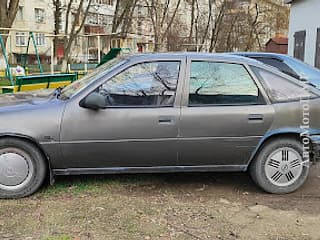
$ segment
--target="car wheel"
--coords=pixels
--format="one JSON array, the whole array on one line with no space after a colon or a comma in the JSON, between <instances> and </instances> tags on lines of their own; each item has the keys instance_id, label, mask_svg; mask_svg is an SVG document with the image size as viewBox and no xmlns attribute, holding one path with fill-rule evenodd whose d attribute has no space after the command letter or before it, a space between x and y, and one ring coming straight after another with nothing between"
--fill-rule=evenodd
<instances>
[{"instance_id":1,"label":"car wheel","mask_svg":"<svg viewBox=\"0 0 320 240\"><path fill-rule=\"evenodd\" d=\"M309 159L303 157L303 148L302 143L296 140L287 138L280 138L265 144L250 166L250 173L253 179L261 188L270 193L280 194L284 194L292 192L299 188L307 179L309 172Z\"/></svg>"},{"instance_id":2,"label":"car wheel","mask_svg":"<svg viewBox=\"0 0 320 240\"><path fill-rule=\"evenodd\" d=\"M28 196L32 194L40 187L44 180L46 175L46 162L43 155L36 146L26 141L13 138L4 138L0 140L0 198L18 198Z\"/></svg>"}]
</instances>

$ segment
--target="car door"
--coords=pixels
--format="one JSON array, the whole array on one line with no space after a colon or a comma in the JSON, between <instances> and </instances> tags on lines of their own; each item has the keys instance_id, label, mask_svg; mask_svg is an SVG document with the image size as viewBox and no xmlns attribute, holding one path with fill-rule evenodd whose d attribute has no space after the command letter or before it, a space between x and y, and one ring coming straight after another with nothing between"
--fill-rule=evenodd
<instances>
[{"instance_id":1,"label":"car door","mask_svg":"<svg viewBox=\"0 0 320 240\"><path fill-rule=\"evenodd\" d=\"M183 77L179 72L184 72L186 62L185 58L166 59L130 63L106 79L94 90L105 97L106 109L93 110L80 107L79 102L84 96L70 103L66 107L61 129L61 147L64 158L65 168L86 168L99 168L136 167L175 166L177 162L177 146L178 128L180 113L180 94L177 90Z\"/></svg>"},{"instance_id":2,"label":"car door","mask_svg":"<svg viewBox=\"0 0 320 240\"><path fill-rule=\"evenodd\" d=\"M189 75L186 82L184 99L181 114L180 139L179 142L179 164L185 166L195 165L196 166L228 166L228 169L233 166L237 169L246 165L252 152L257 145L260 139L271 125L274 112L272 105L269 105L261 86L251 75L246 66L237 63L223 62L218 62L211 59L194 58L188 60L188 71Z\"/></svg>"}]
</instances>

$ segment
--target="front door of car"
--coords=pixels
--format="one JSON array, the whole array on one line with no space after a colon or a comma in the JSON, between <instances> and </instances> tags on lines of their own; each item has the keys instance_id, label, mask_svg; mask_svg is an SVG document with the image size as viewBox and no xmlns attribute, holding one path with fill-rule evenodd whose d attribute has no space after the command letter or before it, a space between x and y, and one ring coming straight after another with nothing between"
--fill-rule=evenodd
<instances>
[{"instance_id":1,"label":"front door of car","mask_svg":"<svg viewBox=\"0 0 320 240\"><path fill-rule=\"evenodd\" d=\"M179 147L179 164L184 165L233 166L237 167L244 166L248 161L252 152L261 138L270 126L272 122L274 112L272 105L267 104L263 91L259 90L260 84L253 79L244 65L220 62L213 62L209 60L193 60L188 63L189 72L184 103L185 107L182 107L181 118L181 123Z\"/></svg>"},{"instance_id":2,"label":"front door of car","mask_svg":"<svg viewBox=\"0 0 320 240\"><path fill-rule=\"evenodd\" d=\"M61 130L61 147L65 162L65 168L95 168L130 167L173 166L177 164L177 148L178 126L180 114L179 98L177 89L180 78L184 78L179 73L185 66L185 62L180 59L148 62L143 62L132 64L112 77L101 82L100 86L94 90L104 96L106 104L104 109L95 110L79 107L79 101L70 103L66 107Z\"/></svg>"}]
</instances>

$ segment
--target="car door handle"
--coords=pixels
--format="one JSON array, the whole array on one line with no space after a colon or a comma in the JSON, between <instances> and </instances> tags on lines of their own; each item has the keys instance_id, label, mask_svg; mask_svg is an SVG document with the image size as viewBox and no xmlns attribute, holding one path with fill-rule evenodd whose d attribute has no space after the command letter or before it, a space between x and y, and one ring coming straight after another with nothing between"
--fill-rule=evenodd
<instances>
[{"instance_id":1,"label":"car door handle","mask_svg":"<svg viewBox=\"0 0 320 240\"><path fill-rule=\"evenodd\" d=\"M263 121L264 117L264 115L262 114L249 114L248 117L248 121Z\"/></svg>"},{"instance_id":2,"label":"car door handle","mask_svg":"<svg viewBox=\"0 0 320 240\"><path fill-rule=\"evenodd\" d=\"M174 122L174 118L172 117L159 117L158 122L158 124L173 124Z\"/></svg>"}]
</instances>

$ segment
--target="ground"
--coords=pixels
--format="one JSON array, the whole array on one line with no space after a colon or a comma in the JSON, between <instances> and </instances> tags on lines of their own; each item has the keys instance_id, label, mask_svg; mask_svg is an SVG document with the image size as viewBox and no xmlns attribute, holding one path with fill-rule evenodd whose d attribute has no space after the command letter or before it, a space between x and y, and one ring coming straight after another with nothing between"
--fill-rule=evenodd
<instances>
[{"instance_id":1,"label":"ground","mask_svg":"<svg viewBox=\"0 0 320 240\"><path fill-rule=\"evenodd\" d=\"M11 239L15 240L26 239L54 240L107 239L137 239L141 240L164 239L194 240L211 239L267 239L282 240L295 239L299 240L308 239L320 239L320 183L320 164L312 166L311 176L303 187L294 193L286 195L273 195L265 193L257 188L246 173L150 174L68 177L57 177L55 185L43 187L39 192L31 197L18 200L0 200L0 240Z\"/></svg>"}]
</instances>

